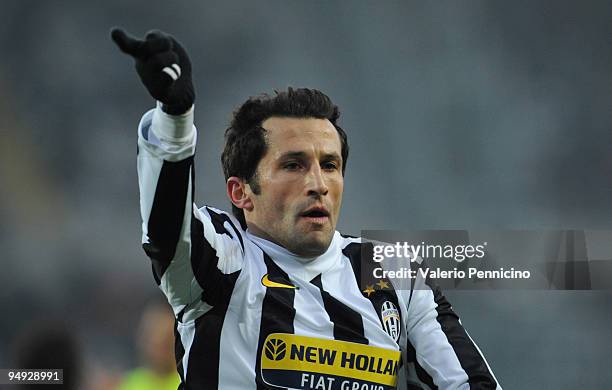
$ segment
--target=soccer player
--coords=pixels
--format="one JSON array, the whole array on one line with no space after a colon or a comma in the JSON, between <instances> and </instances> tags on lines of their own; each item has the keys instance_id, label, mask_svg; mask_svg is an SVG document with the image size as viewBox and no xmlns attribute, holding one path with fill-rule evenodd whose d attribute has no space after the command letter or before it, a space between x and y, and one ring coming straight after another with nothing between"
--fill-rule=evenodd
<instances>
[{"instance_id":1,"label":"soccer player","mask_svg":"<svg viewBox=\"0 0 612 390\"><path fill-rule=\"evenodd\" d=\"M199 208L194 204L195 182L194 161L197 133L193 123L195 93L191 78L191 65L185 49L171 36L159 31L149 32L143 40L129 36L122 29L114 29L111 36L121 50L135 59L137 72L151 96L157 100L157 107L144 115L138 127L138 167L144 250L152 262L154 276L176 315L176 359L183 389L323 389L358 390L438 388L443 389L489 389L500 388L484 359L461 325L450 305L436 288L395 289L384 279L375 287L359 288L362 240L341 235L335 230L340 210L348 151L347 136L338 123L339 110L324 93L311 89L293 89L250 98L236 110L226 132L222 163L233 214L208 206Z\"/></svg>"}]
</instances>

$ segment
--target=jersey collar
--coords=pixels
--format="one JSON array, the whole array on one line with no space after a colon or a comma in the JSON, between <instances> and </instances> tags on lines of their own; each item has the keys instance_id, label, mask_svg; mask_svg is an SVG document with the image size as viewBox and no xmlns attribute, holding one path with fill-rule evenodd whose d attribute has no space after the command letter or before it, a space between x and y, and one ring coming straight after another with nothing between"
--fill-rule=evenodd
<instances>
[{"instance_id":1,"label":"jersey collar","mask_svg":"<svg viewBox=\"0 0 612 390\"><path fill-rule=\"evenodd\" d=\"M326 271L339 262L340 256L339 257L341 236L339 232L335 231L332 241L326 251L322 255L315 257L301 257L289 251L283 247L272 242L254 235L247 230L246 232L247 238L251 241L272 258L272 260L286 272L293 277L297 277L308 282L318 275Z\"/></svg>"}]
</instances>

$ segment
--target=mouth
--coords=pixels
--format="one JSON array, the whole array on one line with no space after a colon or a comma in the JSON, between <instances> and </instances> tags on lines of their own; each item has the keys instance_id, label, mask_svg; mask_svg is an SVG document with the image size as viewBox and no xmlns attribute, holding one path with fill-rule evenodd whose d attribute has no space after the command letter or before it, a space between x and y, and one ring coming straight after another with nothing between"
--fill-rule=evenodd
<instances>
[{"instance_id":1,"label":"mouth","mask_svg":"<svg viewBox=\"0 0 612 390\"><path fill-rule=\"evenodd\" d=\"M310 222L318 224L322 224L326 223L329 219L329 212L323 207L312 207L301 213L300 212L300 217Z\"/></svg>"}]
</instances>

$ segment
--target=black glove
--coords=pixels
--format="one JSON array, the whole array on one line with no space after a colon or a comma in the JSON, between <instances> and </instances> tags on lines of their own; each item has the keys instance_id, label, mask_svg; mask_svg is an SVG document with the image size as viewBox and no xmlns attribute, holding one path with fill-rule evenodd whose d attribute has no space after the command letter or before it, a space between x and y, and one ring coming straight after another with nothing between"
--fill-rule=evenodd
<instances>
[{"instance_id":1,"label":"black glove","mask_svg":"<svg viewBox=\"0 0 612 390\"><path fill-rule=\"evenodd\" d=\"M172 115L179 115L185 113L192 105L195 99L195 93L191 76L191 64L186 51L171 35L155 30L148 32L144 40L137 39L129 35L123 30L119 28L112 28L111 37L121 50L135 59L136 69L141 80L153 98L161 102L163 111Z\"/></svg>"}]
</instances>

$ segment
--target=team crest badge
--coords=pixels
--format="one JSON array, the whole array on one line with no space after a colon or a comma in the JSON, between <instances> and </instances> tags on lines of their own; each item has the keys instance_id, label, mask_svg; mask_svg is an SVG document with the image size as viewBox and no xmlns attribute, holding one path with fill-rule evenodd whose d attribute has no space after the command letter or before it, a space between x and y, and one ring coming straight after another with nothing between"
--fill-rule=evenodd
<instances>
[{"instance_id":1,"label":"team crest badge","mask_svg":"<svg viewBox=\"0 0 612 390\"><path fill-rule=\"evenodd\" d=\"M389 301L385 301L382 305L381 310L381 315L383 327L386 332L393 338L395 342L398 342L400 334L401 324L400 318L400 314L397 308L393 303Z\"/></svg>"}]
</instances>

